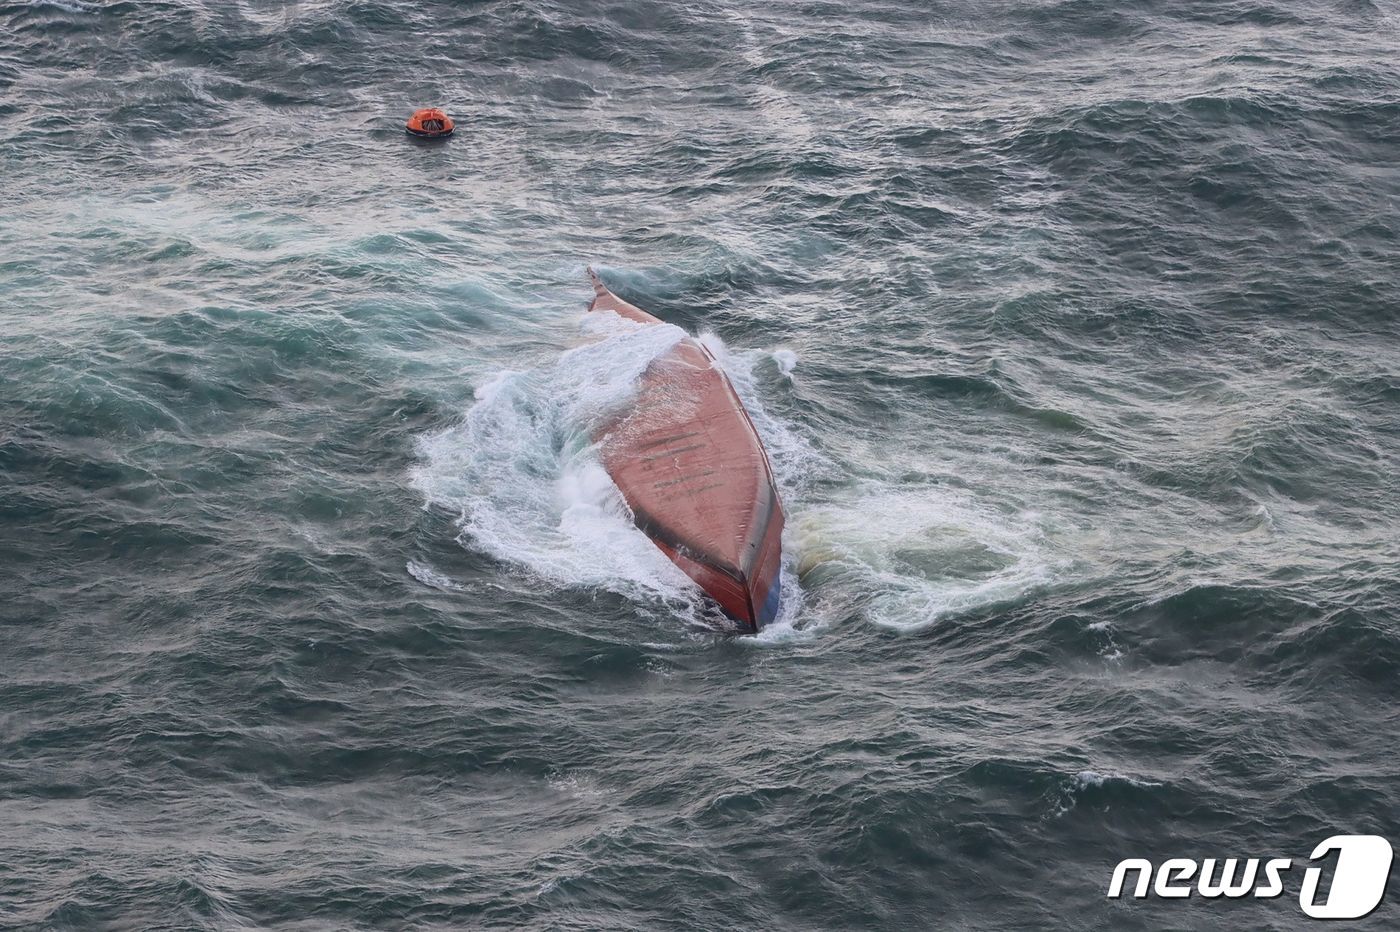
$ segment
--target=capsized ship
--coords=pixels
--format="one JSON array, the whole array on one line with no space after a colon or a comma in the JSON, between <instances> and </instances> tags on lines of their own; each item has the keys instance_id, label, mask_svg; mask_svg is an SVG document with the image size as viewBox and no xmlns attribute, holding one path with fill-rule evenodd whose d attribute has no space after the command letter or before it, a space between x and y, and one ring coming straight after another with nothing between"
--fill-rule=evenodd
<instances>
[{"instance_id":1,"label":"capsized ship","mask_svg":"<svg viewBox=\"0 0 1400 932\"><path fill-rule=\"evenodd\" d=\"M603 464L622 494L639 528L732 618L752 632L775 618L781 598L781 536L785 518L765 449L737 393L712 354L694 338L687 337L652 362L641 378L634 404L595 432ZM596 291L589 312L612 312L639 324L654 325L662 321L613 295L590 268L589 274Z\"/></svg>"}]
</instances>

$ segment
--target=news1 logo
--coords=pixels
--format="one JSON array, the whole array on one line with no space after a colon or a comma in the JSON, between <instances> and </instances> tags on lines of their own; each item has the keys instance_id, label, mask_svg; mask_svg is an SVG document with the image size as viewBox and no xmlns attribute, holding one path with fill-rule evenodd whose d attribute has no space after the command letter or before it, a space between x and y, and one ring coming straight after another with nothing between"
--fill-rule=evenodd
<instances>
[{"instance_id":1,"label":"news1 logo","mask_svg":"<svg viewBox=\"0 0 1400 932\"><path fill-rule=\"evenodd\" d=\"M1196 893L1205 898L1276 897L1284 892L1283 874L1293 868L1293 859L1227 858L1220 862L1215 859L1170 858L1156 867L1144 858L1125 859L1115 867L1106 896L1120 899L1133 875L1132 897L1145 898L1150 891L1162 899L1187 898ZM1299 893L1299 906L1306 915L1315 919L1344 920L1366 917L1379 905L1385 895L1393 854L1391 845L1384 837L1373 835L1334 835L1316 845L1309 859L1316 862L1338 852L1330 888L1322 902L1316 901L1324 867L1316 866L1306 868Z\"/></svg>"}]
</instances>

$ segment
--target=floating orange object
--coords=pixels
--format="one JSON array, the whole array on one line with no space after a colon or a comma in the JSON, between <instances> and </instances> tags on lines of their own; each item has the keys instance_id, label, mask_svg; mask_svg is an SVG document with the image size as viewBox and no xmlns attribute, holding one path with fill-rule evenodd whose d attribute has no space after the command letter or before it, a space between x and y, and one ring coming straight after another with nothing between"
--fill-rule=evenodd
<instances>
[{"instance_id":1,"label":"floating orange object","mask_svg":"<svg viewBox=\"0 0 1400 932\"><path fill-rule=\"evenodd\" d=\"M635 403L595 434L604 466L621 492L639 528L734 619L752 632L775 618L781 598L781 536L785 518L764 447L737 393L709 350L689 336L653 362L641 378ZM659 325L662 321L611 293L590 268L595 292L591 312L611 312L643 325Z\"/></svg>"},{"instance_id":2,"label":"floating orange object","mask_svg":"<svg viewBox=\"0 0 1400 932\"><path fill-rule=\"evenodd\" d=\"M436 108L428 108L415 111L406 123L406 130L409 134L420 137L431 138L445 137L453 133L455 126L454 122L443 110Z\"/></svg>"}]
</instances>

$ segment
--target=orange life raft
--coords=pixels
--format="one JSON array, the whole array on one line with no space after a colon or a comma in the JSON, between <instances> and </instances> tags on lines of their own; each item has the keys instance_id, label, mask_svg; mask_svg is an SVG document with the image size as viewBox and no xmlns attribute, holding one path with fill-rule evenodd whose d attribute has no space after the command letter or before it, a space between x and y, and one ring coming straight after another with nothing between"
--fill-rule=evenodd
<instances>
[{"instance_id":1,"label":"orange life raft","mask_svg":"<svg viewBox=\"0 0 1400 932\"><path fill-rule=\"evenodd\" d=\"M406 131L411 135L428 138L435 138L448 136L453 133L455 126L454 122L443 110L436 108L428 108L415 111L406 123Z\"/></svg>"},{"instance_id":2,"label":"orange life raft","mask_svg":"<svg viewBox=\"0 0 1400 932\"><path fill-rule=\"evenodd\" d=\"M780 603L781 543L784 515L764 447L740 399L710 351L689 336L651 363L641 378L635 403L595 433L603 464L625 498L638 527L735 620L754 632L776 616ZM590 268L595 294L589 312L612 312L641 324L660 324L658 319L612 294Z\"/></svg>"}]
</instances>

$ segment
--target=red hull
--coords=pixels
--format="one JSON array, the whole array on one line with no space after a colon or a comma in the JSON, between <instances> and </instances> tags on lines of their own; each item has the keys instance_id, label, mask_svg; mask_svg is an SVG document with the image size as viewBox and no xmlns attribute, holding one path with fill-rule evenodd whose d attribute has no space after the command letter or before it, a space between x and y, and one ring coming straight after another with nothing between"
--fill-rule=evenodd
<instances>
[{"instance_id":1,"label":"red hull","mask_svg":"<svg viewBox=\"0 0 1400 932\"><path fill-rule=\"evenodd\" d=\"M641 378L635 404L596 433L603 463L631 509L637 525L731 617L755 631L777 614L780 595L781 539L784 516L764 448L736 392L709 351L689 336L653 362ZM659 324L659 319L617 298L590 271L596 294L589 311L610 311L641 324Z\"/></svg>"}]
</instances>

